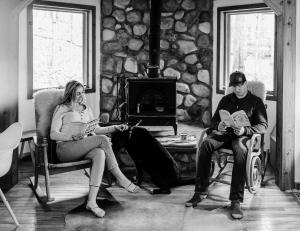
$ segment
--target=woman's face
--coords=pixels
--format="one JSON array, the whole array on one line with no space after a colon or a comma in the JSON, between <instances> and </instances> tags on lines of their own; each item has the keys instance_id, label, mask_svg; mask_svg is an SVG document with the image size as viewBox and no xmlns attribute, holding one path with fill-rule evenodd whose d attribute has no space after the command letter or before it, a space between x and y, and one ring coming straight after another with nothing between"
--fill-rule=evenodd
<instances>
[{"instance_id":1,"label":"woman's face","mask_svg":"<svg viewBox=\"0 0 300 231\"><path fill-rule=\"evenodd\" d=\"M83 103L85 95L84 88L80 86L76 88L75 93L75 97L74 102L77 103Z\"/></svg>"}]
</instances>

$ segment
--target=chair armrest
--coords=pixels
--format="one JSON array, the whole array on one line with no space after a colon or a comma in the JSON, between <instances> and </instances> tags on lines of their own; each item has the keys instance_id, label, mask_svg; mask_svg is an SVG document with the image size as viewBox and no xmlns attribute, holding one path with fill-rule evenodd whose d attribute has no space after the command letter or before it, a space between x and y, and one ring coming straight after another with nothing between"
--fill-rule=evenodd
<instances>
[{"instance_id":1,"label":"chair armrest","mask_svg":"<svg viewBox=\"0 0 300 231\"><path fill-rule=\"evenodd\" d=\"M48 139L45 137L41 137L33 136L33 139L35 146L40 147L47 147L48 145Z\"/></svg>"},{"instance_id":2,"label":"chair armrest","mask_svg":"<svg viewBox=\"0 0 300 231\"><path fill-rule=\"evenodd\" d=\"M200 147L200 145L205 137L206 135L206 131L207 133L208 128L206 128L202 130L200 134L199 140L197 144L197 147Z\"/></svg>"},{"instance_id":3,"label":"chair armrest","mask_svg":"<svg viewBox=\"0 0 300 231\"><path fill-rule=\"evenodd\" d=\"M258 150L261 146L261 134L253 134L250 140L250 141L249 145L248 150L252 152L253 149L257 149Z\"/></svg>"}]
</instances>

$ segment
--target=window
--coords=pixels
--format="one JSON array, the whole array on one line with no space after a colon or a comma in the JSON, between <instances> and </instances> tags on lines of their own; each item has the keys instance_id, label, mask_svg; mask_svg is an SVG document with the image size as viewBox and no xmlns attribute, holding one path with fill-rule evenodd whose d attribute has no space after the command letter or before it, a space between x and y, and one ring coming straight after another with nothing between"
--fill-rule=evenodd
<instances>
[{"instance_id":1,"label":"window","mask_svg":"<svg viewBox=\"0 0 300 231\"><path fill-rule=\"evenodd\" d=\"M74 79L79 81L86 85L86 92L95 92L95 6L80 5L64 3L41 1L35 1L28 7L28 54L29 58L28 67L28 98L32 98L33 92L45 88L51 88L64 87L68 81Z\"/></svg>"},{"instance_id":2,"label":"window","mask_svg":"<svg viewBox=\"0 0 300 231\"><path fill-rule=\"evenodd\" d=\"M255 5L249 5L229 7L221 7L217 9L218 15L217 56L217 93L223 93L228 84L230 72L231 73L238 70L244 72L248 81L263 81L266 87L268 99L275 99L276 95L276 83L274 73L274 55L275 33L275 16L274 12L267 8L265 4L257 4Z\"/></svg>"}]
</instances>

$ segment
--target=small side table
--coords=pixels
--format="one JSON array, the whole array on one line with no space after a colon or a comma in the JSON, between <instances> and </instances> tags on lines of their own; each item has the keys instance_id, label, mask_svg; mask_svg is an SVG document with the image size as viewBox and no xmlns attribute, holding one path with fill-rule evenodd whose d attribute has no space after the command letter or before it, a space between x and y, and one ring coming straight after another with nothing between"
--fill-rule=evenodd
<instances>
[{"instance_id":1,"label":"small side table","mask_svg":"<svg viewBox=\"0 0 300 231\"><path fill-rule=\"evenodd\" d=\"M196 167L196 161L197 141L195 136L193 140L189 140L185 142L180 142L180 137L176 136L170 136L168 137L156 137L156 138L168 151L173 157L177 163L179 167L181 177L188 176L193 176L195 175Z\"/></svg>"},{"instance_id":2,"label":"small side table","mask_svg":"<svg viewBox=\"0 0 300 231\"><path fill-rule=\"evenodd\" d=\"M21 146L21 151L20 149L19 159L22 159L25 155L25 153L23 153L24 149L25 142L27 142L29 148L32 161L33 165L34 163L34 154L32 149L31 144L33 141L33 137L36 136L36 130L27 130L29 131L24 131L22 135L21 142L20 140Z\"/></svg>"},{"instance_id":3,"label":"small side table","mask_svg":"<svg viewBox=\"0 0 300 231\"><path fill-rule=\"evenodd\" d=\"M196 138L192 139L193 140L188 140L184 142L180 141L180 137L176 136L168 136L164 137L158 137L156 138L168 151L173 152L182 153L180 152L187 153L192 153L196 152L197 148L197 142Z\"/></svg>"}]
</instances>

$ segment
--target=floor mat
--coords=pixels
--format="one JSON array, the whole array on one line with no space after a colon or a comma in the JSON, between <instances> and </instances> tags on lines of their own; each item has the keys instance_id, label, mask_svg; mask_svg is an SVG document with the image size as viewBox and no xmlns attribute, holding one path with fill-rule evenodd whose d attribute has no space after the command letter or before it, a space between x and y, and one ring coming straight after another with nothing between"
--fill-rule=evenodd
<instances>
[{"instance_id":1,"label":"floor mat","mask_svg":"<svg viewBox=\"0 0 300 231\"><path fill-rule=\"evenodd\" d=\"M195 209L191 208L186 208L184 204L168 203L145 200L139 198L136 200L129 200L117 202L102 201L100 205L106 212L105 218L99 219L95 217L89 212L85 211L84 204L78 207L68 213L65 219L66 225L66 230L79 231L83 231L87 230L91 231L95 230L100 231L104 230L115 231L159 231L166 230L179 231L224 230L242 230L242 225L240 221L236 221L230 218L229 212L227 208L223 207L215 209L207 209L204 207L199 206ZM148 195L147 197L152 197Z\"/></svg>"}]
</instances>

